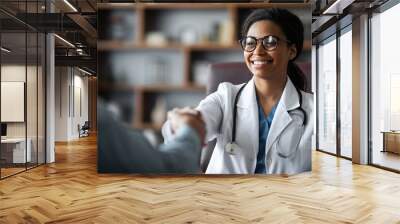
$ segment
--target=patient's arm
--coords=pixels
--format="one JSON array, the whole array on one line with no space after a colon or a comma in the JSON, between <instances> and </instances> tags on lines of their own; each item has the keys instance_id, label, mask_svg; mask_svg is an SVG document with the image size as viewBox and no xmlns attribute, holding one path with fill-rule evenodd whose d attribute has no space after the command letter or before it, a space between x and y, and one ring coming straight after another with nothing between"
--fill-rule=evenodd
<instances>
[{"instance_id":1,"label":"patient's arm","mask_svg":"<svg viewBox=\"0 0 400 224\"><path fill-rule=\"evenodd\" d=\"M196 173L200 172L200 164L201 140L196 130L183 121L181 126L177 131L175 137L167 144L163 144L156 148L152 147L140 131L134 129L124 124L113 116L113 114L104 107L103 103L99 103L99 109L98 154L98 171L104 173L114 173L118 172L141 173Z\"/></svg>"},{"instance_id":2,"label":"patient's arm","mask_svg":"<svg viewBox=\"0 0 400 224\"><path fill-rule=\"evenodd\" d=\"M158 147L158 151L162 152L164 172L175 173L200 173L201 171L200 167L201 145L201 139L195 130L189 125L185 124L178 129L175 135L175 137L168 142L163 144Z\"/></svg>"},{"instance_id":3,"label":"patient's arm","mask_svg":"<svg viewBox=\"0 0 400 224\"><path fill-rule=\"evenodd\" d=\"M199 103L195 110L200 112L202 120L204 121L206 128L206 132L205 139L207 142L214 139L220 132L223 115L223 109L224 105L223 100L223 94L226 94L226 84L220 84L217 91L209 95ZM174 127L169 118L164 124L162 128L162 134L164 138L164 142L168 143L170 139L172 139L174 135ZM186 111L189 113L193 113L194 112ZM185 108L181 109L185 111Z\"/></svg>"}]
</instances>

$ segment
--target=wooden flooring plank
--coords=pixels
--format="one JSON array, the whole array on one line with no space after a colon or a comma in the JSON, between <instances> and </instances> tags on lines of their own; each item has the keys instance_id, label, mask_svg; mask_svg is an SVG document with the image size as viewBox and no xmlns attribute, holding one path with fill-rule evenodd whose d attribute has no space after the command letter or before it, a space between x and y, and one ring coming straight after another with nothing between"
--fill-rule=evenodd
<instances>
[{"instance_id":1,"label":"wooden flooring plank","mask_svg":"<svg viewBox=\"0 0 400 224\"><path fill-rule=\"evenodd\" d=\"M0 223L181 223L392 223L400 223L400 175L373 167L353 164L349 161L318 152L313 152L313 171L292 176L243 176L239 175L197 176L154 176L115 174L97 174L96 165L97 158L96 137L92 136L80 140L56 145L56 163L42 166L0 181Z\"/></svg>"}]
</instances>

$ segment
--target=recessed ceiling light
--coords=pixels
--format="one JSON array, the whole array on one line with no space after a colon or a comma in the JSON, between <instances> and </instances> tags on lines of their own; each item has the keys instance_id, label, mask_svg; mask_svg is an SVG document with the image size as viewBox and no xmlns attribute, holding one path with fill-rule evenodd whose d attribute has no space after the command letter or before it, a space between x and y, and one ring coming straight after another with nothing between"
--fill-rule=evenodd
<instances>
[{"instance_id":1,"label":"recessed ceiling light","mask_svg":"<svg viewBox=\"0 0 400 224\"><path fill-rule=\"evenodd\" d=\"M90 75L88 76L92 76L93 75L89 72L85 70L78 67L78 71L79 70L85 74Z\"/></svg>"},{"instance_id":2,"label":"recessed ceiling light","mask_svg":"<svg viewBox=\"0 0 400 224\"><path fill-rule=\"evenodd\" d=\"M343 9L347 8L348 6L352 4L355 0L336 0L322 13L323 15L336 14L341 14L343 13Z\"/></svg>"},{"instance_id":3,"label":"recessed ceiling light","mask_svg":"<svg viewBox=\"0 0 400 224\"><path fill-rule=\"evenodd\" d=\"M1 51L3 51L7 53L10 53L12 51L4 47L1 47Z\"/></svg>"},{"instance_id":4,"label":"recessed ceiling light","mask_svg":"<svg viewBox=\"0 0 400 224\"><path fill-rule=\"evenodd\" d=\"M66 3L74 12L78 12L78 10L69 2L67 1L69 0L63 0L65 4Z\"/></svg>"},{"instance_id":5,"label":"recessed ceiling light","mask_svg":"<svg viewBox=\"0 0 400 224\"><path fill-rule=\"evenodd\" d=\"M74 45L65 39L60 36L56 34L53 35L56 37L66 44L73 48L75 48L75 45Z\"/></svg>"}]
</instances>

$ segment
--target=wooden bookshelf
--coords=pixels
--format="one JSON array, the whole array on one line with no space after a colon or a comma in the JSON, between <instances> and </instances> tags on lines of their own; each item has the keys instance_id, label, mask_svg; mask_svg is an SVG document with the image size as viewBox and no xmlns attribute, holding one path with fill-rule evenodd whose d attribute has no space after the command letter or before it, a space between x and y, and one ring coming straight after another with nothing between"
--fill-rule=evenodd
<instances>
[{"instance_id":1,"label":"wooden bookshelf","mask_svg":"<svg viewBox=\"0 0 400 224\"><path fill-rule=\"evenodd\" d=\"M169 49L178 50L187 50L191 51L194 50L199 51L222 50L240 50L241 48L239 44L229 45L224 45L209 43L202 44L184 45L177 43L173 43L165 45L159 45L137 44L131 40L131 42L111 41L99 41L97 47L99 51L116 51L144 49L157 49L161 50L165 49L165 50ZM304 41L303 50L310 51L312 45L310 40Z\"/></svg>"},{"instance_id":2,"label":"wooden bookshelf","mask_svg":"<svg viewBox=\"0 0 400 224\"><path fill-rule=\"evenodd\" d=\"M131 17L135 20L131 33L133 37L126 39L101 38L105 35L101 29L106 27L112 30L112 25L99 24L99 39L97 45L100 58L106 58L111 55L125 54L132 55L132 66L137 66L126 70L131 75L149 76L148 71L141 71L139 67L146 67L148 62L138 62L140 58L151 57L159 52L169 59L174 58L172 65L176 69L173 75L178 76L180 81L175 83L154 83L140 84L118 83L118 82L105 86L101 84L101 74L99 81L99 90L106 92L125 92L134 95L134 103L133 126L137 128L147 128L159 130L158 126L152 123L148 118L156 97L176 93L182 95L192 94L205 95L205 83L199 83L199 63L205 69L203 64L208 61L213 62L223 62L234 59L242 62L243 53L237 40L242 20L251 9L278 7L296 10L305 10L309 3L178 3L139 3L97 3L100 21L107 21L106 17L115 12L122 11L126 13L132 13ZM187 20L193 20L194 30L201 20L202 29L210 31L216 23L220 29L226 29L226 33L219 29L215 40L209 32L205 34L197 29L197 41L185 44L179 40L179 34L170 31L180 25L175 23L179 13L186 10L197 13L188 13ZM165 36L164 44L149 44L148 38L150 33L160 32ZM311 34L310 38L305 40L303 50L311 56ZM100 68L100 73L110 74L109 70L102 71ZM103 65L100 67L108 69L109 65ZM206 13L210 18L201 15ZM150 60L147 66L152 66ZM199 14L202 18L196 18ZM229 35L222 37L225 33Z\"/></svg>"},{"instance_id":3,"label":"wooden bookshelf","mask_svg":"<svg viewBox=\"0 0 400 224\"><path fill-rule=\"evenodd\" d=\"M121 9L135 9L139 8L150 9L215 9L238 8L270 8L274 7L285 8L302 8L306 5L310 5L307 2L303 3L276 3L278 2L272 3L265 2L253 3L151 3L139 2L137 3L97 3L98 10Z\"/></svg>"},{"instance_id":4,"label":"wooden bookshelf","mask_svg":"<svg viewBox=\"0 0 400 224\"><path fill-rule=\"evenodd\" d=\"M120 51L127 50L150 49L157 49L161 50L165 49L165 50L169 49L178 50L190 50L188 51L195 50L231 50L229 49L237 50L241 49L239 44L229 45L224 45L212 43L203 43L187 45L176 43L171 43L163 45L151 45L143 43L142 44L131 41L103 41L99 41L97 47L99 51Z\"/></svg>"}]
</instances>

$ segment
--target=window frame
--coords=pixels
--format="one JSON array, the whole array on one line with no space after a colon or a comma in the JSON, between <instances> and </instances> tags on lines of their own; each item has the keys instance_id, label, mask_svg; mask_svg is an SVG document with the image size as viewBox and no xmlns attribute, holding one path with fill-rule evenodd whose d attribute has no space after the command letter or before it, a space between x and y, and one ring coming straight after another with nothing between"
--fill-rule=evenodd
<instances>
[{"instance_id":1,"label":"window frame","mask_svg":"<svg viewBox=\"0 0 400 224\"><path fill-rule=\"evenodd\" d=\"M316 151L322 152L328 154L341 158L352 161L352 158L342 155L341 150L341 128L340 109L340 105L341 101L340 92L341 71L340 62L340 37L348 32L352 32L352 22L351 22L340 29L336 29L336 32L325 38L318 41L316 45L316 91L320 90L319 89L319 78L320 76L319 71L320 61L319 48L322 43L327 43L331 41L336 41L336 92L336 153L329 152L319 147L319 132L320 134L319 127L319 106L320 100L318 94L316 94L316 123L317 121L316 128Z\"/></svg>"},{"instance_id":2,"label":"window frame","mask_svg":"<svg viewBox=\"0 0 400 224\"><path fill-rule=\"evenodd\" d=\"M400 0L389 0L380 6L372 10L368 11L368 30L367 35L368 43L368 51L367 56L368 66L367 71L368 87L368 109L367 113L368 121L367 129L368 135L368 165L379 168L385 170L397 173L400 173L400 168L399 170L382 165L373 163L373 145L372 118L373 114L372 113L372 59L372 20L374 16L373 14L381 14L395 6L400 5Z\"/></svg>"}]
</instances>

